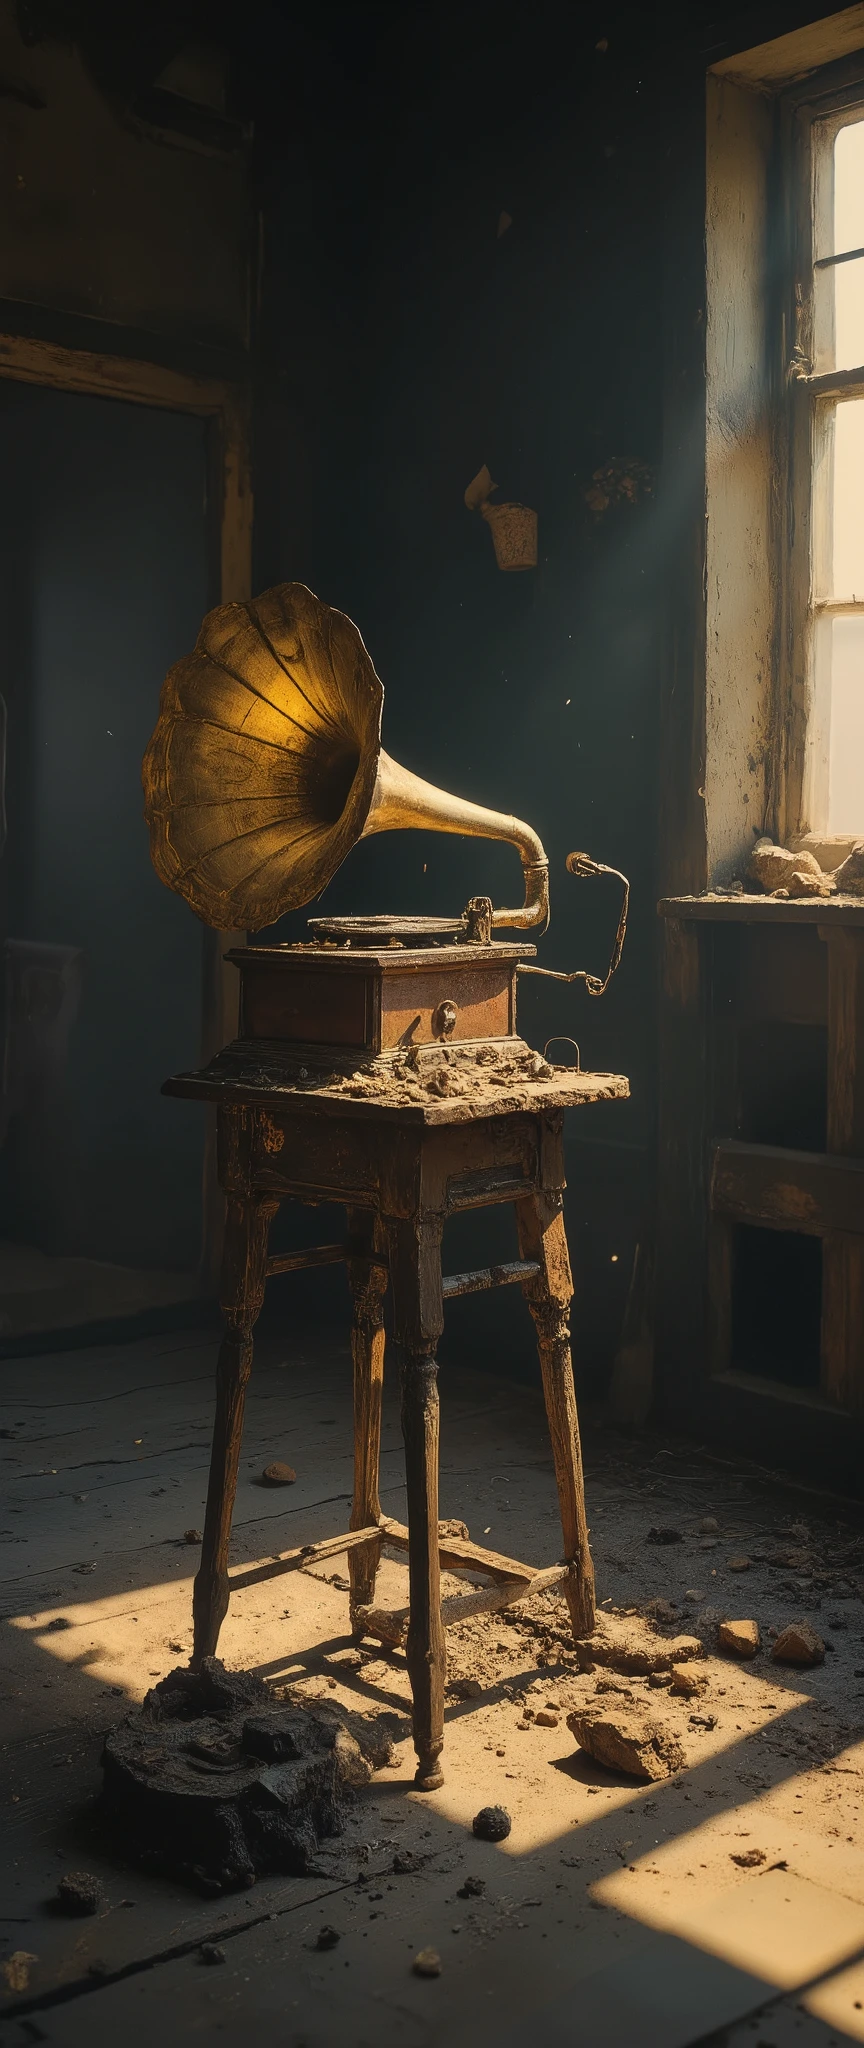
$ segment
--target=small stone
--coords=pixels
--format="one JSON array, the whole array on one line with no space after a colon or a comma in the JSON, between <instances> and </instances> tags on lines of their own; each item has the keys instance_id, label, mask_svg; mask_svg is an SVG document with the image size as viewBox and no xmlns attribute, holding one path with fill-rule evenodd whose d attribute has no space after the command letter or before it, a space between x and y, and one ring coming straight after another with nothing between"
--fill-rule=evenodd
<instances>
[{"instance_id":1,"label":"small stone","mask_svg":"<svg viewBox=\"0 0 864 2048\"><path fill-rule=\"evenodd\" d=\"M417 1868L417 1860L411 1849L399 1850L394 1856L392 1867L395 1874L408 1874L414 1872Z\"/></svg>"},{"instance_id":2,"label":"small stone","mask_svg":"<svg viewBox=\"0 0 864 2048\"><path fill-rule=\"evenodd\" d=\"M730 1852L731 1860L740 1867L745 1869L756 1868L766 1862L766 1853L757 1848L752 1848L746 1851L738 1853Z\"/></svg>"},{"instance_id":3,"label":"small stone","mask_svg":"<svg viewBox=\"0 0 864 2048\"><path fill-rule=\"evenodd\" d=\"M96 1568L96 1563L91 1561L78 1564L73 1566L73 1570L80 1575L89 1575L95 1572Z\"/></svg>"},{"instance_id":4,"label":"small stone","mask_svg":"<svg viewBox=\"0 0 864 2048\"><path fill-rule=\"evenodd\" d=\"M441 1974L442 1964L440 1954L434 1949L430 1947L419 1950L412 1961L412 1972L421 1977L436 1977Z\"/></svg>"},{"instance_id":5,"label":"small stone","mask_svg":"<svg viewBox=\"0 0 864 2048\"><path fill-rule=\"evenodd\" d=\"M691 1698L703 1691L707 1682L705 1675L686 1665L673 1665L671 1676L671 1690L673 1694L687 1698Z\"/></svg>"},{"instance_id":6,"label":"small stone","mask_svg":"<svg viewBox=\"0 0 864 2048\"><path fill-rule=\"evenodd\" d=\"M774 1661L804 1667L813 1666L822 1662L825 1655L825 1644L809 1623L804 1621L791 1624L784 1628L774 1643L771 1654Z\"/></svg>"},{"instance_id":7,"label":"small stone","mask_svg":"<svg viewBox=\"0 0 864 2048\"><path fill-rule=\"evenodd\" d=\"M720 1524L714 1516L706 1516L701 1519L698 1525L698 1530L701 1535L712 1535L718 1533Z\"/></svg>"},{"instance_id":8,"label":"small stone","mask_svg":"<svg viewBox=\"0 0 864 2048\"><path fill-rule=\"evenodd\" d=\"M653 1689L659 1689L671 1686L671 1671L656 1671L649 1674L647 1680L648 1686Z\"/></svg>"},{"instance_id":9,"label":"small stone","mask_svg":"<svg viewBox=\"0 0 864 2048\"><path fill-rule=\"evenodd\" d=\"M744 1620L722 1620L718 1628L718 1647L739 1658L746 1659L755 1656L759 1649L761 1640L758 1623L752 1619Z\"/></svg>"},{"instance_id":10,"label":"small stone","mask_svg":"<svg viewBox=\"0 0 864 2048\"><path fill-rule=\"evenodd\" d=\"M474 1836L480 1839L492 1842L498 1842L507 1838L511 1832L512 1822L509 1813L502 1806L492 1805L480 1809L473 1819L472 1828Z\"/></svg>"},{"instance_id":11,"label":"small stone","mask_svg":"<svg viewBox=\"0 0 864 2048\"><path fill-rule=\"evenodd\" d=\"M203 1942L199 1950L200 1959L205 1965L215 1966L226 1963L225 1951L217 1944L212 1942Z\"/></svg>"},{"instance_id":12,"label":"small stone","mask_svg":"<svg viewBox=\"0 0 864 2048\"><path fill-rule=\"evenodd\" d=\"M105 1903L105 1897L100 1879L82 1870L65 1873L58 1883L54 1909L69 1917L84 1917L96 1914Z\"/></svg>"},{"instance_id":13,"label":"small stone","mask_svg":"<svg viewBox=\"0 0 864 2048\"><path fill-rule=\"evenodd\" d=\"M454 1680L450 1686L450 1690L455 1698L462 1701L468 1701L477 1699L483 1696L484 1687L480 1681L471 1677Z\"/></svg>"},{"instance_id":14,"label":"small stone","mask_svg":"<svg viewBox=\"0 0 864 2048\"><path fill-rule=\"evenodd\" d=\"M341 1939L341 1933L329 1924L324 1924L319 1931L315 1944L317 1950L324 1951L334 1949Z\"/></svg>"},{"instance_id":15,"label":"small stone","mask_svg":"<svg viewBox=\"0 0 864 2048\"><path fill-rule=\"evenodd\" d=\"M67 1618L62 1616L56 1616L47 1624L45 1633L55 1633L65 1631L69 1629L73 1626L72 1622Z\"/></svg>"},{"instance_id":16,"label":"small stone","mask_svg":"<svg viewBox=\"0 0 864 2048\"><path fill-rule=\"evenodd\" d=\"M557 1728L559 1724L559 1718L558 1714L548 1709L539 1709L535 1716L535 1725L547 1728Z\"/></svg>"},{"instance_id":17,"label":"small stone","mask_svg":"<svg viewBox=\"0 0 864 2048\"><path fill-rule=\"evenodd\" d=\"M657 1597L646 1602L644 1611L647 1617L663 1625L671 1625L676 1618L677 1610L674 1604L662 1597Z\"/></svg>"},{"instance_id":18,"label":"small stone","mask_svg":"<svg viewBox=\"0 0 864 2048\"><path fill-rule=\"evenodd\" d=\"M19 1950L13 1952L0 1967L9 1991L19 1993L29 1989L30 1967L40 1959L32 1952Z\"/></svg>"},{"instance_id":19,"label":"small stone","mask_svg":"<svg viewBox=\"0 0 864 2048\"><path fill-rule=\"evenodd\" d=\"M203 1540L202 1532L194 1528L189 1528L184 1531L183 1540L188 1545L200 1544Z\"/></svg>"},{"instance_id":20,"label":"small stone","mask_svg":"<svg viewBox=\"0 0 864 2048\"><path fill-rule=\"evenodd\" d=\"M483 1896L487 1887L484 1879L474 1876L468 1876L457 1892L457 1896L464 1899Z\"/></svg>"},{"instance_id":21,"label":"small stone","mask_svg":"<svg viewBox=\"0 0 864 2048\"><path fill-rule=\"evenodd\" d=\"M702 1589L691 1588L686 1590L685 1597L688 1601L701 1602L707 1597L706 1592Z\"/></svg>"},{"instance_id":22,"label":"small stone","mask_svg":"<svg viewBox=\"0 0 864 2048\"><path fill-rule=\"evenodd\" d=\"M741 1556L740 1557L730 1558L727 1562L729 1570L737 1573L746 1571L751 1568L751 1561L749 1557Z\"/></svg>"},{"instance_id":23,"label":"small stone","mask_svg":"<svg viewBox=\"0 0 864 2048\"><path fill-rule=\"evenodd\" d=\"M598 1762L607 1768L642 1780L657 1781L667 1778L685 1766L683 1750L674 1735L636 1708L622 1702L620 1707L578 1709L567 1716L567 1724L581 1746Z\"/></svg>"},{"instance_id":24,"label":"small stone","mask_svg":"<svg viewBox=\"0 0 864 2048\"><path fill-rule=\"evenodd\" d=\"M295 1469L286 1463L275 1461L264 1467L261 1477L261 1484L275 1487L289 1485L295 1483L297 1475Z\"/></svg>"}]
</instances>

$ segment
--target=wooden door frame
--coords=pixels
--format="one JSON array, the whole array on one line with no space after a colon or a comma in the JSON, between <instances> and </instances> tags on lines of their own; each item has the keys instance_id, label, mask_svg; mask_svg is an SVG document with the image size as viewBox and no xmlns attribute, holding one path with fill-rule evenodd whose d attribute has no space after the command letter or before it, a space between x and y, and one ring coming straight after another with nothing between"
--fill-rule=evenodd
<instances>
[{"instance_id":1,"label":"wooden door frame","mask_svg":"<svg viewBox=\"0 0 864 2048\"><path fill-rule=\"evenodd\" d=\"M154 362L74 349L32 337L0 333L0 378L192 415L208 421L207 462L212 491L212 602L244 601L251 596L253 503L250 472L249 391L244 384L177 370ZM239 977L222 959L227 946L245 942L245 933L220 933L206 927L202 929L201 1057L207 1061L237 1030ZM216 1178L215 1131L209 1118L203 1163L200 1283L204 1292L213 1291L220 1257L224 1206Z\"/></svg>"}]
</instances>

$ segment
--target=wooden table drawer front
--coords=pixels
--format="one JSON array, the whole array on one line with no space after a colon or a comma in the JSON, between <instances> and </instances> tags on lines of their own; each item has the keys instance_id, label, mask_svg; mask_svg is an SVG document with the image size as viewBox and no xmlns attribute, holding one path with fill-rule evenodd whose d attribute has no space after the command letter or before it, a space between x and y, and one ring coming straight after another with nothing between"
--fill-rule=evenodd
<instances>
[{"instance_id":1,"label":"wooden table drawer front","mask_svg":"<svg viewBox=\"0 0 864 2048\"><path fill-rule=\"evenodd\" d=\"M448 1042L511 1036L514 1030L513 967L498 963L488 968L435 966L428 971L388 972L382 977L381 1002L381 1046L384 1050L403 1042L426 1044L436 1041L433 1018L441 1002L452 1001L456 1008L455 1028L447 1036Z\"/></svg>"},{"instance_id":2,"label":"wooden table drawer front","mask_svg":"<svg viewBox=\"0 0 864 2048\"><path fill-rule=\"evenodd\" d=\"M310 1190L325 1198L332 1191L335 1199L345 1199L340 1192L375 1194L379 1165L365 1129L359 1126L347 1126L338 1121L285 1118L259 1110L251 1164L255 1185L275 1191Z\"/></svg>"}]
</instances>

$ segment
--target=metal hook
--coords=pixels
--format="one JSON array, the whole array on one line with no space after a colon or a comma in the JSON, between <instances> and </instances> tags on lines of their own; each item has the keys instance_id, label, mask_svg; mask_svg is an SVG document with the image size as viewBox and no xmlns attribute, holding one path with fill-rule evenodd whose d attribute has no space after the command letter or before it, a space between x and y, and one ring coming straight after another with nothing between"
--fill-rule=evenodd
<instances>
[{"instance_id":1,"label":"metal hook","mask_svg":"<svg viewBox=\"0 0 864 2048\"><path fill-rule=\"evenodd\" d=\"M549 1046L554 1043L568 1043L574 1046L577 1054L575 1066L575 1071L581 1072L581 1055L579 1045L573 1038L566 1035L556 1034L549 1038L544 1047L544 1059L548 1054Z\"/></svg>"}]
</instances>

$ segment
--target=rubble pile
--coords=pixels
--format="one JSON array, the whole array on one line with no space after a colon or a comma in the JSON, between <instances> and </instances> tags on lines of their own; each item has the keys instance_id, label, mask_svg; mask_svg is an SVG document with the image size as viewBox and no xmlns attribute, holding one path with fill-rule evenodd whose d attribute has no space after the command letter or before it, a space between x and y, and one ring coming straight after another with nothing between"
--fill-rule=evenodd
<instances>
[{"instance_id":1,"label":"rubble pile","mask_svg":"<svg viewBox=\"0 0 864 2048\"><path fill-rule=\"evenodd\" d=\"M325 1702L274 1701L273 1693L253 1673L229 1672L217 1658L207 1658L197 1673L177 1668L147 1693L140 1711L127 1715L107 1736L103 1750L104 1796L111 1816L123 1831L125 1848L148 1868L181 1876L209 1894L245 1888L263 1873L318 1874L322 1840L342 1834L345 1804L392 1755L392 1732L387 1715L370 1720Z\"/></svg>"}]
</instances>

